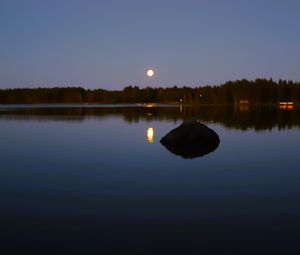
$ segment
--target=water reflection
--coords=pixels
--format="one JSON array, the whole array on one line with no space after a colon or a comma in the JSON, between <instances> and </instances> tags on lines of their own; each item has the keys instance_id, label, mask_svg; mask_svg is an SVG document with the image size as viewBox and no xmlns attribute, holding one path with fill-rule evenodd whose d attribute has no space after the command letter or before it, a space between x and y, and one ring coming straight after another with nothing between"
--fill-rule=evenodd
<instances>
[{"instance_id":1,"label":"water reflection","mask_svg":"<svg viewBox=\"0 0 300 255\"><path fill-rule=\"evenodd\" d=\"M0 146L0 195L1 207L0 214L2 231L0 240L9 246L10 250L15 246L20 254L27 247L34 247L35 251L43 251L44 247L65 248L69 253L92 254L98 249L100 254L117 254L130 252L140 254L145 250L149 254L163 254L170 246L174 254L224 254L223 247L238 247L238 254L245 254L245 247L254 249L247 254L254 254L258 250L263 250L260 254L270 254L270 248L277 254L300 254L299 249L300 178L299 165L300 130L275 131L258 134L252 131L241 132L224 128L219 123L236 128L261 128L299 126L299 112L274 109L255 108L245 112L230 108L198 107L182 107L182 114L179 107L169 107L135 108L134 107L106 107L45 109L41 108L0 110L1 141ZM192 160L184 160L168 152L157 140L182 121L195 116L218 132L223 144L206 156ZM154 143L148 144L147 131L149 127L153 128ZM114 251L104 249L111 246L117 247ZM210 249L216 246L221 248L215 252Z\"/></svg>"},{"instance_id":2,"label":"water reflection","mask_svg":"<svg viewBox=\"0 0 300 255\"><path fill-rule=\"evenodd\" d=\"M204 106L192 107L180 105L176 106L170 106L156 105L151 107L145 106L105 106L77 106L67 107L51 105L51 107L40 106L36 108L32 107L23 108L2 106L0 108L0 119L11 120L20 120L33 119L41 121L73 121L78 122L83 121L88 118L100 119L114 117L114 116L121 117L126 121L130 123L142 120L150 121L155 120L170 120L176 122L181 121L195 117L203 122L207 123L211 122L216 123L220 123L226 127L244 130L250 129L261 130L270 130L274 128L281 129L296 127L300 127L300 109L294 106L280 107L276 106L264 107L254 107L248 105L246 110L244 107L224 107Z\"/></svg>"},{"instance_id":3,"label":"water reflection","mask_svg":"<svg viewBox=\"0 0 300 255\"><path fill-rule=\"evenodd\" d=\"M154 141L154 129L151 127L150 126L147 130L147 139L149 143L153 143Z\"/></svg>"}]
</instances>

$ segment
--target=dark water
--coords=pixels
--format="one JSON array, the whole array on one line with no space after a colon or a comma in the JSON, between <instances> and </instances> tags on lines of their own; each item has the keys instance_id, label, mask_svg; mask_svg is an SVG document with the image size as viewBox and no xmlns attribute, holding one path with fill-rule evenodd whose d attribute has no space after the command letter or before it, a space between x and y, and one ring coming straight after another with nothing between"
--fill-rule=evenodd
<instances>
[{"instance_id":1,"label":"dark water","mask_svg":"<svg viewBox=\"0 0 300 255\"><path fill-rule=\"evenodd\" d=\"M0 236L2 254L20 253L57 254L300 254L300 112L296 110L285 110L274 108L258 108L244 109L203 107L199 108L185 107L98 107L30 107L0 106L0 199L1 203L0 214L1 227ZM186 159L171 153L159 143L160 138L183 121L181 120L197 117L219 135L221 142L214 151L202 157Z\"/></svg>"}]
</instances>

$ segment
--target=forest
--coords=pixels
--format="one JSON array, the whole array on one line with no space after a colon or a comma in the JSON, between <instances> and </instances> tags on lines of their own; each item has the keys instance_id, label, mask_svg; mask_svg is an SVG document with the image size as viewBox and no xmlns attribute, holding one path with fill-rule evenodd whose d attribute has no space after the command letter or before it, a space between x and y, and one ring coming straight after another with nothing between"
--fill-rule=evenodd
<instances>
[{"instance_id":1,"label":"forest","mask_svg":"<svg viewBox=\"0 0 300 255\"><path fill-rule=\"evenodd\" d=\"M43 103L50 104L82 103L93 104L153 103L178 104L234 105L237 104L276 104L280 102L292 102L295 104L300 104L300 82L281 80L275 81L271 79L263 79L249 80L243 79L241 80L231 81L218 85L211 85L201 86L193 88L184 86L162 87L152 87L140 88L137 86L126 86L123 90L85 89L80 87L28 88L0 89L0 104L39 104Z\"/></svg>"}]
</instances>

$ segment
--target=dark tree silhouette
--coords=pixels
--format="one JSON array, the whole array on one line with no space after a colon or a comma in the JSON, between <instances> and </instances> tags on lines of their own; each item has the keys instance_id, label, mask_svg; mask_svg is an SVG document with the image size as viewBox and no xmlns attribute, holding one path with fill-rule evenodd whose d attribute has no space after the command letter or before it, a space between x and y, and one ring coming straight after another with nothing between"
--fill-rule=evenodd
<instances>
[{"instance_id":1,"label":"dark tree silhouette","mask_svg":"<svg viewBox=\"0 0 300 255\"><path fill-rule=\"evenodd\" d=\"M176 86L164 88L160 87L156 88L149 87L143 88L136 86L128 86L119 91L113 91L101 89L89 90L78 87L34 88L8 89L4 89L0 90L0 104L14 104L59 103L79 103L102 104L109 103L113 104L118 103L164 103L187 104L204 104L237 105L241 103L246 103L259 105L264 104L271 105L283 101L292 101L295 103L300 103L300 83L291 81L280 80L276 82L271 79L257 79L253 81L242 79L243 80L229 81L220 85L209 85L192 88L184 86L180 87Z\"/></svg>"}]
</instances>

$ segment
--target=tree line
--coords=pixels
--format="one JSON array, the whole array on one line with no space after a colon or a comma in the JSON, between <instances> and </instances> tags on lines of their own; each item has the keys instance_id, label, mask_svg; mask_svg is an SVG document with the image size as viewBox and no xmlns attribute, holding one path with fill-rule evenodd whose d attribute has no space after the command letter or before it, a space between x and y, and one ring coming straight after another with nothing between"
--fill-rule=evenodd
<instances>
[{"instance_id":1,"label":"tree line","mask_svg":"<svg viewBox=\"0 0 300 255\"><path fill-rule=\"evenodd\" d=\"M175 86L166 88L158 87L152 87L140 88L137 86L128 86L121 90L114 90L96 89L92 90L79 87L32 88L0 89L0 104L24 104L53 103L69 103L110 104L135 103L165 103L188 104L238 104L242 103L257 104L276 104L283 101L291 101L295 103L300 103L300 82L282 80L274 81L271 79L261 79L251 80L241 79L243 80L229 81L220 85L211 85L201 86L193 88L184 86L180 87Z\"/></svg>"}]
</instances>

